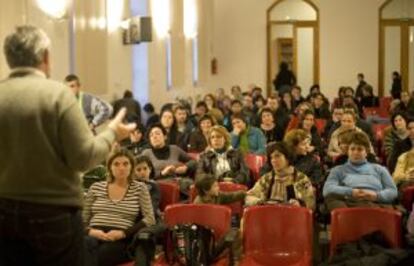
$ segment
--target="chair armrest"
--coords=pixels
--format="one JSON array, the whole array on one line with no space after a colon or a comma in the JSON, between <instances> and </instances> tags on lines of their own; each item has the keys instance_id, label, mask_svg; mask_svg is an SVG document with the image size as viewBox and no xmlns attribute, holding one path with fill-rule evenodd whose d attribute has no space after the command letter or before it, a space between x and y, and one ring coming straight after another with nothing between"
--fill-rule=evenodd
<instances>
[{"instance_id":1,"label":"chair armrest","mask_svg":"<svg viewBox=\"0 0 414 266\"><path fill-rule=\"evenodd\" d=\"M158 224L151 226L142 228L137 234L137 238L140 240L151 240L155 239L163 234L167 228L165 224Z\"/></svg>"}]
</instances>

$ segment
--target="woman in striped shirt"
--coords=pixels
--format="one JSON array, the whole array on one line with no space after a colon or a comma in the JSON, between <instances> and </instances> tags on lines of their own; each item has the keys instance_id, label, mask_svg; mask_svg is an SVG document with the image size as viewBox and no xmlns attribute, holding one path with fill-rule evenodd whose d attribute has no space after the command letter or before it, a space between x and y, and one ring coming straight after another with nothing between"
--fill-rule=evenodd
<instances>
[{"instance_id":1,"label":"woman in striped shirt","mask_svg":"<svg viewBox=\"0 0 414 266\"><path fill-rule=\"evenodd\" d=\"M97 182L91 186L86 197L84 205L83 216L87 234L86 241L87 250L86 257L86 265L115 265L129 260L128 255L127 248L131 242L135 233L141 228L155 224L154 214L148 190L145 184L137 181L133 180L134 162L133 156L127 150L117 150L109 158L107 163L108 173L108 181ZM136 254L136 265L145 265L145 251L144 254ZM141 248L137 248L138 253L143 253Z\"/></svg>"}]
</instances>

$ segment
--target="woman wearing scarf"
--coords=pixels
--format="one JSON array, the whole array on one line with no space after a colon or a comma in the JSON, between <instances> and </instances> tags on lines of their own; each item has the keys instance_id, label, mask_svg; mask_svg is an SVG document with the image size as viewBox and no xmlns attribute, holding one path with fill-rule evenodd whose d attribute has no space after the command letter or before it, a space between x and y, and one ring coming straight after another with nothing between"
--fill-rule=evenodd
<instances>
[{"instance_id":1,"label":"woman wearing scarf","mask_svg":"<svg viewBox=\"0 0 414 266\"><path fill-rule=\"evenodd\" d=\"M272 170L260 178L256 183L252 189L247 192L246 205L254 205L266 203L286 203L297 206L303 206L309 208L314 209L315 205L315 197L313 188L311 182L307 176L298 170L292 165L294 156L290 150L290 148L285 142L277 142L269 145L267 151L268 161L271 161Z\"/></svg>"},{"instance_id":2,"label":"woman wearing scarf","mask_svg":"<svg viewBox=\"0 0 414 266\"><path fill-rule=\"evenodd\" d=\"M231 135L231 143L234 149L238 149L244 154L251 153L261 155L266 153L265 148L266 143L266 139L261 130L248 124L247 123L244 116L240 114L234 114L232 117L232 121L233 131Z\"/></svg>"},{"instance_id":3,"label":"woman wearing scarf","mask_svg":"<svg viewBox=\"0 0 414 266\"><path fill-rule=\"evenodd\" d=\"M198 164L197 177L204 176L200 174L209 174L214 176L219 181L233 182L247 185L250 181L249 176L249 171L244 161L242 153L238 149L233 149L230 145L230 136L227 130L222 126L213 126L208 133L208 149L200 155L199 163Z\"/></svg>"}]
</instances>

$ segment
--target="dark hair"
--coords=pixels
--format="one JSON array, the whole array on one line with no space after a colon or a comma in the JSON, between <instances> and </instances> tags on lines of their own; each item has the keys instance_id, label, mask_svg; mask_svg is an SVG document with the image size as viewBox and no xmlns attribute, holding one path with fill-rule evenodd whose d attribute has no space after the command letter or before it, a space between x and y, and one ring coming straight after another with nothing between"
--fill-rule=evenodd
<instances>
[{"instance_id":1,"label":"dark hair","mask_svg":"<svg viewBox=\"0 0 414 266\"><path fill-rule=\"evenodd\" d=\"M150 174L149 179L154 179L155 177L154 165L153 164L149 157L144 155L139 155L141 156L136 157L135 162L135 166L142 163L146 163L150 169Z\"/></svg>"},{"instance_id":2,"label":"dark hair","mask_svg":"<svg viewBox=\"0 0 414 266\"><path fill-rule=\"evenodd\" d=\"M294 89L296 89L300 91L301 93L302 89L299 85L294 85L293 87L292 85L291 91Z\"/></svg>"},{"instance_id":3,"label":"dark hair","mask_svg":"<svg viewBox=\"0 0 414 266\"><path fill-rule=\"evenodd\" d=\"M261 109L259 113L259 120L261 124L262 120L262 117L263 113L271 113L275 124L276 122L276 118L274 113L270 108L266 107L265 107Z\"/></svg>"},{"instance_id":4,"label":"dark hair","mask_svg":"<svg viewBox=\"0 0 414 266\"><path fill-rule=\"evenodd\" d=\"M78 76L74 74L70 74L66 76L64 80L66 82L78 81L77 82L79 85L80 83L80 81Z\"/></svg>"},{"instance_id":5,"label":"dark hair","mask_svg":"<svg viewBox=\"0 0 414 266\"><path fill-rule=\"evenodd\" d=\"M357 131L350 134L353 134L349 137L350 139L349 145L353 144L355 145L359 145L363 146L366 150L367 154L369 152L371 147L369 137L363 132L359 132Z\"/></svg>"},{"instance_id":6,"label":"dark hair","mask_svg":"<svg viewBox=\"0 0 414 266\"><path fill-rule=\"evenodd\" d=\"M242 102L240 100L236 99L235 99L231 101L231 106L235 105L233 104L238 104L242 106L243 106Z\"/></svg>"},{"instance_id":7,"label":"dark hair","mask_svg":"<svg viewBox=\"0 0 414 266\"><path fill-rule=\"evenodd\" d=\"M397 113L393 113L391 117L391 124L394 129L396 129L394 122L394 121L397 116L401 116L405 121L407 126L408 124L408 118L405 113L401 112L395 112Z\"/></svg>"},{"instance_id":8,"label":"dark hair","mask_svg":"<svg viewBox=\"0 0 414 266\"><path fill-rule=\"evenodd\" d=\"M362 73L358 73L358 75L357 76L361 78L364 78L364 74Z\"/></svg>"},{"instance_id":9,"label":"dark hair","mask_svg":"<svg viewBox=\"0 0 414 266\"><path fill-rule=\"evenodd\" d=\"M197 192L201 197L206 196L207 193L211 188L216 181L217 183L217 179L213 176L210 174L201 174L197 176L198 181L196 181L195 186L195 187L197 190Z\"/></svg>"},{"instance_id":10,"label":"dark hair","mask_svg":"<svg viewBox=\"0 0 414 266\"><path fill-rule=\"evenodd\" d=\"M247 126L247 121L245 116L243 114L239 113L237 114L233 114L231 117L231 121L235 120L236 119L242 120Z\"/></svg>"},{"instance_id":11,"label":"dark hair","mask_svg":"<svg viewBox=\"0 0 414 266\"><path fill-rule=\"evenodd\" d=\"M154 107L151 103L148 103L144 105L143 110L148 113L152 113L155 112L155 108Z\"/></svg>"},{"instance_id":12,"label":"dark hair","mask_svg":"<svg viewBox=\"0 0 414 266\"><path fill-rule=\"evenodd\" d=\"M314 98L321 97L323 101L325 97L321 92L316 92L314 93L313 93L311 97Z\"/></svg>"},{"instance_id":13,"label":"dark hair","mask_svg":"<svg viewBox=\"0 0 414 266\"><path fill-rule=\"evenodd\" d=\"M268 145L266 149L268 163L269 162L270 164L271 160L271 155L276 151L277 151L285 156L286 160L287 160L289 165L292 165L294 161L295 158L292 149L284 142L281 141L277 142L273 142Z\"/></svg>"},{"instance_id":14,"label":"dark hair","mask_svg":"<svg viewBox=\"0 0 414 266\"><path fill-rule=\"evenodd\" d=\"M214 118L211 116L207 114L204 115L199 119L198 124L198 128L201 129L201 125L202 121L208 120L211 121L212 125L213 126L217 124Z\"/></svg>"},{"instance_id":15,"label":"dark hair","mask_svg":"<svg viewBox=\"0 0 414 266\"><path fill-rule=\"evenodd\" d=\"M204 102L206 101L198 101L196 104L196 108L203 107L208 111L208 107L206 103Z\"/></svg>"},{"instance_id":16,"label":"dark hair","mask_svg":"<svg viewBox=\"0 0 414 266\"><path fill-rule=\"evenodd\" d=\"M289 69L288 66L287 62L283 61L281 62L279 68L280 66L280 71L287 71Z\"/></svg>"},{"instance_id":17,"label":"dark hair","mask_svg":"<svg viewBox=\"0 0 414 266\"><path fill-rule=\"evenodd\" d=\"M256 104L256 102L260 101L260 100L265 104L266 104L266 100L261 94L256 96L253 98L253 103Z\"/></svg>"},{"instance_id":18,"label":"dark hair","mask_svg":"<svg viewBox=\"0 0 414 266\"><path fill-rule=\"evenodd\" d=\"M147 133L147 138L149 141L149 136L151 132L154 128L158 128L161 129L162 132L164 136L167 136L167 132L165 128L163 127L161 123L153 123L155 124L150 124L152 125L148 128Z\"/></svg>"},{"instance_id":19,"label":"dark hair","mask_svg":"<svg viewBox=\"0 0 414 266\"><path fill-rule=\"evenodd\" d=\"M129 90L125 90L124 95L123 93L123 98L132 98L133 96L133 95L132 91Z\"/></svg>"},{"instance_id":20,"label":"dark hair","mask_svg":"<svg viewBox=\"0 0 414 266\"><path fill-rule=\"evenodd\" d=\"M109 156L107 160L108 180L109 183L112 183L114 180L115 179L112 172L111 171L111 166L114 160L119 157L127 157L131 165L131 170L128 176L128 181L131 182L132 180L133 173L135 168L135 161L133 156L132 153L127 150L127 149L122 148L120 149L115 149Z\"/></svg>"},{"instance_id":21,"label":"dark hair","mask_svg":"<svg viewBox=\"0 0 414 266\"><path fill-rule=\"evenodd\" d=\"M364 90L366 91L371 95L369 96L374 96L373 89L373 87L371 85L367 84L365 84L362 88L363 92Z\"/></svg>"}]
</instances>

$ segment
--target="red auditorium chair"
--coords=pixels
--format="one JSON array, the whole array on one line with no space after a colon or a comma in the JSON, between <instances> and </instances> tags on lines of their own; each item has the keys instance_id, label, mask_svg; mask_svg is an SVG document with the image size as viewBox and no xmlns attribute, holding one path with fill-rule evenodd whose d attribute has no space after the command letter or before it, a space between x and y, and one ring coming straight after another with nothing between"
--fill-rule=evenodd
<instances>
[{"instance_id":1,"label":"red auditorium chair","mask_svg":"<svg viewBox=\"0 0 414 266\"><path fill-rule=\"evenodd\" d=\"M391 105L392 99L391 95L386 97L380 97L379 101L380 105L381 108L386 110L388 111Z\"/></svg>"},{"instance_id":2,"label":"red auditorium chair","mask_svg":"<svg viewBox=\"0 0 414 266\"><path fill-rule=\"evenodd\" d=\"M250 153L247 153L244 158L247 166L250 170L250 171L253 176L254 182L256 182L260 177L260 170L262 166L266 163L266 156L262 155L258 155Z\"/></svg>"},{"instance_id":3,"label":"red auditorium chair","mask_svg":"<svg viewBox=\"0 0 414 266\"><path fill-rule=\"evenodd\" d=\"M380 107L364 107L363 109L363 113L365 118L369 116L378 116L384 118L388 118L389 116L388 110L385 109Z\"/></svg>"},{"instance_id":4,"label":"red auditorium chair","mask_svg":"<svg viewBox=\"0 0 414 266\"><path fill-rule=\"evenodd\" d=\"M227 192L243 191L247 191L248 190L247 186L240 184L231 183L225 182L219 182L220 191ZM232 211L232 215L237 215L241 216L241 215L243 211L243 202L236 202L231 204L225 205L228 206ZM189 196L190 203L194 201L197 195L197 191L194 185L192 185L190 189L190 198Z\"/></svg>"},{"instance_id":5,"label":"red auditorium chair","mask_svg":"<svg viewBox=\"0 0 414 266\"><path fill-rule=\"evenodd\" d=\"M392 247L401 247L401 213L395 210L380 208L340 208L332 211L331 214L331 230L330 253L331 258L334 254L336 246L340 244L357 240L362 236L380 230Z\"/></svg>"},{"instance_id":6,"label":"red auditorium chair","mask_svg":"<svg viewBox=\"0 0 414 266\"><path fill-rule=\"evenodd\" d=\"M414 184L413 186L409 186L402 189L402 198L401 202L405 209L410 212L412 210L412 206L414 202Z\"/></svg>"},{"instance_id":7,"label":"red auditorium chair","mask_svg":"<svg viewBox=\"0 0 414 266\"><path fill-rule=\"evenodd\" d=\"M161 193L160 210L163 212L168 205L174 204L179 202L180 198L180 189L177 183L173 182L162 181L158 181Z\"/></svg>"},{"instance_id":8,"label":"red auditorium chair","mask_svg":"<svg viewBox=\"0 0 414 266\"><path fill-rule=\"evenodd\" d=\"M313 233L312 224L313 220L312 215L312 211L306 208L280 205L267 205L265 206L254 206L245 209L244 214L243 239L244 255L239 265L242 266L271 266L275 265L294 266L299 266L312 265L312 243Z\"/></svg>"},{"instance_id":9,"label":"red auditorium chair","mask_svg":"<svg viewBox=\"0 0 414 266\"><path fill-rule=\"evenodd\" d=\"M165 222L168 227L172 227L175 225L180 224L193 223L205 226L213 230L216 242L224 237L227 232L232 228L230 227L231 221L231 212L229 208L224 206L208 204L176 204L167 207L165 211ZM161 255L155 260L154 266L168 266L165 256ZM214 265L219 266L220 265L226 266L230 264L230 260L227 256L219 259ZM167 251L172 248L167 246Z\"/></svg>"}]
</instances>

